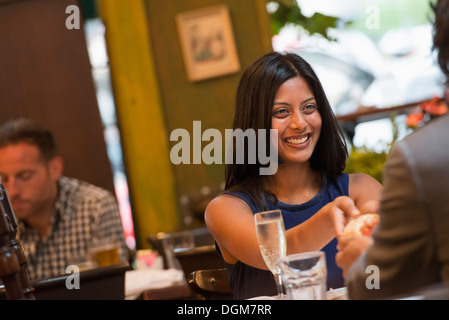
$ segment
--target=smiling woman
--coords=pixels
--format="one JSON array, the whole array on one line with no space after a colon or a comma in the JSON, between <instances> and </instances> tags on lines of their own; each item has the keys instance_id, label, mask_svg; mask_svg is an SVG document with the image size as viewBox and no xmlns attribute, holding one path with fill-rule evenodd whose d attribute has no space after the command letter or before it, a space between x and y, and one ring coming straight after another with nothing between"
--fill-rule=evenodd
<instances>
[{"instance_id":1,"label":"smiling woman","mask_svg":"<svg viewBox=\"0 0 449 320\"><path fill-rule=\"evenodd\" d=\"M336 244L333 219L334 210L346 211L349 215L358 213L357 207L369 200L377 200L380 196L381 185L368 175L343 173L347 152L343 137L320 82L310 65L298 55L287 53L283 54L275 52L264 55L248 67L241 78L237 92L234 126L233 130L278 131L278 169L275 174L264 176L259 173L260 161L253 164L234 162L226 164L226 184L224 193L210 202L205 213L206 224L214 236L227 267L234 298L245 299L262 295L277 295L276 285L260 253L254 222L254 213L269 210L281 210L286 230L287 254L309 251L322 250L326 253L329 287L336 288L343 286L342 272L335 264Z\"/></svg>"},{"instance_id":2,"label":"smiling woman","mask_svg":"<svg viewBox=\"0 0 449 320\"><path fill-rule=\"evenodd\" d=\"M278 143L279 147L279 159L281 164L285 164L286 161L305 162L311 157L320 136L321 126L321 117L314 96L305 80L299 77L296 77L288 80L280 86L276 95L273 107L272 129L278 130L279 139Z\"/></svg>"}]
</instances>

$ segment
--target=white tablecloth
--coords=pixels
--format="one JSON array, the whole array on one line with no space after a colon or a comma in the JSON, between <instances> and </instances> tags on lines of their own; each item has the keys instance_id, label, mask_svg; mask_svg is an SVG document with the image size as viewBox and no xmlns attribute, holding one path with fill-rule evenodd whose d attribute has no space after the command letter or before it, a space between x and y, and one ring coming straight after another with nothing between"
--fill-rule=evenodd
<instances>
[{"instance_id":1,"label":"white tablecloth","mask_svg":"<svg viewBox=\"0 0 449 320\"><path fill-rule=\"evenodd\" d=\"M155 289L173 286L180 284L186 281L184 275L182 271L177 269L169 269L165 270L153 269L143 269L139 270L126 271L125 275L125 300L133 300L135 299L146 290L151 289Z\"/></svg>"},{"instance_id":2,"label":"white tablecloth","mask_svg":"<svg viewBox=\"0 0 449 320\"><path fill-rule=\"evenodd\" d=\"M332 289L327 292L327 300L348 300L346 287L336 289ZM258 296L260 297L256 297L248 299L249 300L279 300L279 296Z\"/></svg>"}]
</instances>

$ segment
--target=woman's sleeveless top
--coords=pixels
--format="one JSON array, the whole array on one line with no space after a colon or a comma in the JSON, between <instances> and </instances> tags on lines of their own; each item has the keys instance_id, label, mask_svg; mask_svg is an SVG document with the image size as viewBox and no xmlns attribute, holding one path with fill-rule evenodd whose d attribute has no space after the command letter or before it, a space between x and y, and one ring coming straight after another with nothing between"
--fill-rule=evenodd
<instances>
[{"instance_id":1,"label":"woman's sleeveless top","mask_svg":"<svg viewBox=\"0 0 449 320\"><path fill-rule=\"evenodd\" d=\"M267 195L267 210L281 209L286 230L296 226L307 220L328 203L340 196L348 196L348 192L349 178L348 174L344 173L333 179L328 179L323 173L321 187L318 193L310 200L302 204L286 204ZM234 264L229 264L225 262L231 286L235 299L242 300L257 296L271 296L278 295L272 272L252 267L239 261ZM335 238L322 249L326 255L326 260L328 275L327 284L329 288L338 288L344 286L344 281L342 275L342 270L336 265L335 260L337 240ZM225 193L239 198L246 202L254 213L260 211L255 204L254 198L245 192L234 192L226 191Z\"/></svg>"}]
</instances>

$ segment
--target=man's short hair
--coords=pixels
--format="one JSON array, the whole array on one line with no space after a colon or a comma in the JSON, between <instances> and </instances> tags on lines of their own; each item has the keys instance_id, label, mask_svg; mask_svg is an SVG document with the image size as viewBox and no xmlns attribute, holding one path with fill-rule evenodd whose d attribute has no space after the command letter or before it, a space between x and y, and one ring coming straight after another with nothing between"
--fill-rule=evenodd
<instances>
[{"instance_id":1,"label":"man's short hair","mask_svg":"<svg viewBox=\"0 0 449 320\"><path fill-rule=\"evenodd\" d=\"M33 120L25 118L22 118L9 121L0 127L0 148L20 143L26 143L34 145L39 149L41 154L47 162L48 161L58 155L58 148L52 132L42 126Z\"/></svg>"}]
</instances>

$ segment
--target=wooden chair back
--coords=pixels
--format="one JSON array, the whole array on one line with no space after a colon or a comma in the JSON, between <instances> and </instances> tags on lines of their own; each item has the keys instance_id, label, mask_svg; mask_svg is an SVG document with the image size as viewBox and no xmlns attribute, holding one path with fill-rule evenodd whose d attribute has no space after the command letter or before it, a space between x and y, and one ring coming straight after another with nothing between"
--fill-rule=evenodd
<instances>
[{"instance_id":1,"label":"wooden chair back","mask_svg":"<svg viewBox=\"0 0 449 320\"><path fill-rule=\"evenodd\" d=\"M193 272L189 275L188 284L192 291L202 296L204 300L228 300L233 298L232 291L230 286L229 279L227 273L226 268L219 268L217 269L198 270Z\"/></svg>"}]
</instances>

